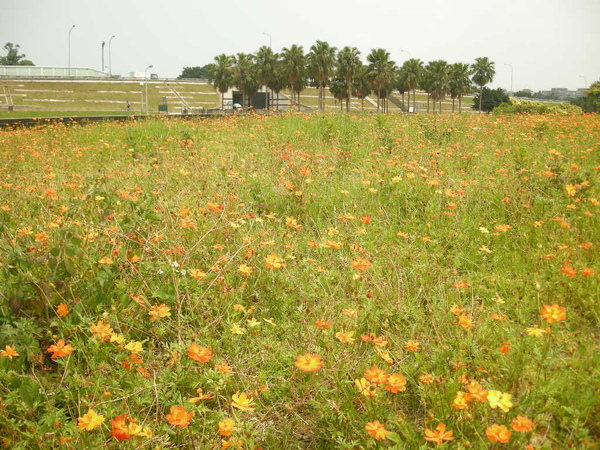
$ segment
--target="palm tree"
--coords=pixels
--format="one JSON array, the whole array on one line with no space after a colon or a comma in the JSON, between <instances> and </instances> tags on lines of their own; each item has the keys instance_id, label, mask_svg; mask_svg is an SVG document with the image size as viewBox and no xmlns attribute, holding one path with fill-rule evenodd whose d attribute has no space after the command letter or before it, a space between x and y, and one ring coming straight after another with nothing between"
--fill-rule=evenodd
<instances>
[{"instance_id":1,"label":"palm tree","mask_svg":"<svg viewBox=\"0 0 600 450\"><path fill-rule=\"evenodd\" d=\"M330 84L329 89L334 98L340 101L340 109L342 112L343 108L344 100L348 100L348 93L347 89L348 87L345 79L341 78L334 78Z\"/></svg>"},{"instance_id":2,"label":"palm tree","mask_svg":"<svg viewBox=\"0 0 600 450\"><path fill-rule=\"evenodd\" d=\"M450 94L453 101L452 108L452 112L454 112L454 102L456 98L458 98L459 104L459 112L462 112L462 97L470 92L471 84L470 76L471 74L471 69L468 64L460 63L451 64L450 71Z\"/></svg>"},{"instance_id":3,"label":"palm tree","mask_svg":"<svg viewBox=\"0 0 600 450\"><path fill-rule=\"evenodd\" d=\"M212 83L213 87L219 91L221 95L221 109L224 110L224 95L233 84L234 74L233 66L235 62L235 57L222 54L214 58L215 63L211 65L208 75L209 81Z\"/></svg>"},{"instance_id":4,"label":"palm tree","mask_svg":"<svg viewBox=\"0 0 600 450\"><path fill-rule=\"evenodd\" d=\"M295 98L299 109L300 109L300 100L299 98L300 92L304 87L304 79L306 68L306 57L304 53L303 47L294 44L289 48L284 48L281 55L287 80L292 94L292 104Z\"/></svg>"},{"instance_id":5,"label":"palm tree","mask_svg":"<svg viewBox=\"0 0 600 450\"><path fill-rule=\"evenodd\" d=\"M379 49L373 49L367 57L367 61L369 62L368 71L368 76L374 90L378 92L377 111L378 113L380 109L380 100L386 98L395 75L395 63L390 60L390 53L380 47Z\"/></svg>"},{"instance_id":6,"label":"palm tree","mask_svg":"<svg viewBox=\"0 0 600 450\"><path fill-rule=\"evenodd\" d=\"M480 57L475 59L475 63L471 65L473 75L472 80L476 85L480 87L479 106L479 111L481 114L481 108L483 93L483 87L492 81L495 74L495 63L490 61L487 57Z\"/></svg>"},{"instance_id":7,"label":"palm tree","mask_svg":"<svg viewBox=\"0 0 600 450\"><path fill-rule=\"evenodd\" d=\"M337 49L335 47L331 47L327 42L317 40L315 44L311 46L308 56L308 69L309 75L314 81L319 90L318 108L322 111L324 110L324 88L329 85L330 79L333 75L335 58Z\"/></svg>"},{"instance_id":8,"label":"palm tree","mask_svg":"<svg viewBox=\"0 0 600 450\"><path fill-rule=\"evenodd\" d=\"M351 92L352 81L357 71L361 64L359 50L355 47L350 47L346 46L337 54L337 73L338 77L343 78L346 82L346 111L349 112L349 104Z\"/></svg>"},{"instance_id":9,"label":"palm tree","mask_svg":"<svg viewBox=\"0 0 600 450\"><path fill-rule=\"evenodd\" d=\"M258 91L260 87L260 83L258 79L254 62L254 54L238 53L235 59L234 74L235 85L242 93L242 107L246 108L247 104L251 107L251 99ZM245 103L247 99L249 103Z\"/></svg>"},{"instance_id":10,"label":"palm tree","mask_svg":"<svg viewBox=\"0 0 600 450\"><path fill-rule=\"evenodd\" d=\"M446 61L440 60L429 62L426 68L427 90L434 104L433 109L435 114L435 102L439 100L439 110L441 114L441 102L449 90L449 75L450 67Z\"/></svg>"},{"instance_id":11,"label":"palm tree","mask_svg":"<svg viewBox=\"0 0 600 450\"><path fill-rule=\"evenodd\" d=\"M404 62L401 70L406 78L406 83L409 91L412 90L413 92L413 111L416 112L416 87L419 86L424 68L423 67L423 62L419 59L412 58Z\"/></svg>"},{"instance_id":12,"label":"palm tree","mask_svg":"<svg viewBox=\"0 0 600 450\"><path fill-rule=\"evenodd\" d=\"M371 85L368 77L368 73L367 66L361 63L357 69L352 85L352 95L357 98L361 100L361 110L364 110L364 100L371 92Z\"/></svg>"},{"instance_id":13,"label":"palm tree","mask_svg":"<svg viewBox=\"0 0 600 450\"><path fill-rule=\"evenodd\" d=\"M268 87L271 91L271 98L272 98L274 89L273 88L277 65L279 55L273 52L270 46L261 46L255 55L256 72L261 85ZM270 100L267 107L270 109Z\"/></svg>"},{"instance_id":14,"label":"palm tree","mask_svg":"<svg viewBox=\"0 0 600 450\"><path fill-rule=\"evenodd\" d=\"M396 81L395 85L396 88L402 96L402 104L404 110L408 111L405 100L405 93L408 92L410 97L410 87L408 83L406 72L401 68L397 69L396 74Z\"/></svg>"}]
</instances>

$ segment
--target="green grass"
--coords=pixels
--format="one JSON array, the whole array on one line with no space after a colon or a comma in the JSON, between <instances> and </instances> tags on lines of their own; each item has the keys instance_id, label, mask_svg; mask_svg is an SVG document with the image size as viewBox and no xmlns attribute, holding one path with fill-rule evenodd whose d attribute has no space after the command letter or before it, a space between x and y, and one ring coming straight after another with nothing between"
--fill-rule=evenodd
<instances>
[{"instance_id":1,"label":"green grass","mask_svg":"<svg viewBox=\"0 0 600 450\"><path fill-rule=\"evenodd\" d=\"M129 102L132 112L140 112L142 105L142 96L146 89L140 85L140 81L44 81L10 80L1 83L0 105L6 105L7 101L4 92L4 86L8 89L16 110L26 109L36 111L52 110L57 111L127 111L127 102ZM220 105L220 97L211 85L205 83L148 81L148 103L151 110L155 112L165 96L172 112L179 111L182 104L167 85L172 86L186 101L193 108L203 107L207 109Z\"/></svg>"},{"instance_id":2,"label":"green grass","mask_svg":"<svg viewBox=\"0 0 600 450\"><path fill-rule=\"evenodd\" d=\"M446 448L597 448L600 444L599 299L600 192L598 185L600 126L599 116L381 115L370 114L328 115L279 114L213 118L209 120L150 120L68 127L61 124L0 132L0 361L0 439L7 448L217 448L242 441L244 447L311 449L432 448L424 436L442 422L453 435ZM493 444L485 434L496 424L513 431L506 445ZM298 356L318 355L324 364L313 373L295 367ZM127 413L143 428L118 433L117 418ZM529 431L517 432L510 426L519 415L535 421ZM406 381L405 390L394 393L388 389L390 373ZM251 395L250 411L233 400L241 393ZM192 419L174 420L172 407L184 408ZM377 421L385 427L377 441L367 432ZM363 377L380 382L361 392L357 385ZM114 435L138 434L146 428L152 431L119 443ZM74 348L68 356L55 350L60 340ZM193 345L209 348L212 356L199 359ZM231 437L221 424L228 417L236 423ZM547 320L544 304L555 308L557 321ZM374 366L388 375L373 379ZM409 341L419 342L418 351L410 351ZM104 418L90 421L90 410ZM502 394L500 407L491 400Z\"/></svg>"}]
</instances>

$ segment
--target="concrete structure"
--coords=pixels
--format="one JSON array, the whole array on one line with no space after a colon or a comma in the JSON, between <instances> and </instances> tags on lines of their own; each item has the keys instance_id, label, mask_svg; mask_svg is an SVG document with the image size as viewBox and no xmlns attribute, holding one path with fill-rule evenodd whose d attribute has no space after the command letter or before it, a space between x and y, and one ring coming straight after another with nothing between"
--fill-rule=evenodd
<instances>
[{"instance_id":1,"label":"concrete structure","mask_svg":"<svg viewBox=\"0 0 600 450\"><path fill-rule=\"evenodd\" d=\"M0 66L0 78L108 78L108 74L94 69L86 68L79 68L71 67L70 69L65 67L53 67L31 66Z\"/></svg>"}]
</instances>

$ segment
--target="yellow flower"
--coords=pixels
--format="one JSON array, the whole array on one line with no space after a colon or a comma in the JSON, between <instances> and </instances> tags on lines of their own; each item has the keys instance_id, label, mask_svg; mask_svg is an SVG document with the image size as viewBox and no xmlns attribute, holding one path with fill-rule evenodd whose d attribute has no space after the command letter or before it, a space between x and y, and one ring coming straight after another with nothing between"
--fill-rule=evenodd
<instances>
[{"instance_id":1,"label":"yellow flower","mask_svg":"<svg viewBox=\"0 0 600 450\"><path fill-rule=\"evenodd\" d=\"M297 369L307 372L316 372L320 370L323 365L323 361L319 355L311 354L307 353L307 354L297 356L296 360L294 364Z\"/></svg>"},{"instance_id":2,"label":"yellow flower","mask_svg":"<svg viewBox=\"0 0 600 450\"><path fill-rule=\"evenodd\" d=\"M353 337L354 332L352 331L348 331L350 332L338 332L334 335L339 341L345 343L352 344L356 341Z\"/></svg>"},{"instance_id":3,"label":"yellow flower","mask_svg":"<svg viewBox=\"0 0 600 450\"><path fill-rule=\"evenodd\" d=\"M218 423L219 429L219 434L222 436L230 436L235 430L235 421L234 421L230 418L226 418Z\"/></svg>"},{"instance_id":4,"label":"yellow flower","mask_svg":"<svg viewBox=\"0 0 600 450\"><path fill-rule=\"evenodd\" d=\"M376 386L364 378L360 378L355 380L355 385L358 389L360 393L367 397L373 397L377 395Z\"/></svg>"},{"instance_id":5,"label":"yellow flower","mask_svg":"<svg viewBox=\"0 0 600 450\"><path fill-rule=\"evenodd\" d=\"M510 394L499 392L501 391L490 390L487 395L487 399L492 409L500 408L503 412L508 412L513 405L511 401L511 396Z\"/></svg>"},{"instance_id":6,"label":"yellow flower","mask_svg":"<svg viewBox=\"0 0 600 450\"><path fill-rule=\"evenodd\" d=\"M94 429L100 426L104 422L105 418L104 416L98 414L91 409L83 416L78 418L78 428L89 431Z\"/></svg>"},{"instance_id":7,"label":"yellow flower","mask_svg":"<svg viewBox=\"0 0 600 450\"><path fill-rule=\"evenodd\" d=\"M282 268L286 266L285 265L282 260L278 255L274 254L271 254L266 256L265 261L265 267L271 270L277 270Z\"/></svg>"},{"instance_id":8,"label":"yellow flower","mask_svg":"<svg viewBox=\"0 0 600 450\"><path fill-rule=\"evenodd\" d=\"M254 411L254 406L253 408L254 401L251 396L244 393L241 394L237 393L231 396L233 401L232 406L239 409L243 411Z\"/></svg>"}]
</instances>

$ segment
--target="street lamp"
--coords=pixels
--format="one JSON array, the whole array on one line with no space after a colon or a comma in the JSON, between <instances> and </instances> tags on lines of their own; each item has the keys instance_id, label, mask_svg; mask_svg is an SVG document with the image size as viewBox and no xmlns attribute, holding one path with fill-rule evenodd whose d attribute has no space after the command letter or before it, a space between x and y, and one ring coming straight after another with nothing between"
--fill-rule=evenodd
<instances>
[{"instance_id":1,"label":"street lamp","mask_svg":"<svg viewBox=\"0 0 600 450\"><path fill-rule=\"evenodd\" d=\"M145 84L145 94L146 114L150 113L149 112L148 90L148 77L147 73L148 69L153 68L153 65L150 65L146 67L145 72L146 83Z\"/></svg>"},{"instance_id":2,"label":"street lamp","mask_svg":"<svg viewBox=\"0 0 600 450\"><path fill-rule=\"evenodd\" d=\"M68 38L68 75L70 78L71 73L70 69L71 65L71 34L72 30L76 27L73 24L69 31Z\"/></svg>"},{"instance_id":3,"label":"street lamp","mask_svg":"<svg viewBox=\"0 0 600 450\"><path fill-rule=\"evenodd\" d=\"M584 88L588 89L587 88L587 81L586 77L585 77L581 75L579 75L579 77L584 79Z\"/></svg>"},{"instance_id":4,"label":"street lamp","mask_svg":"<svg viewBox=\"0 0 600 450\"><path fill-rule=\"evenodd\" d=\"M510 94L513 95L513 66L509 64L505 63L504 65L510 67L511 71L511 73Z\"/></svg>"},{"instance_id":5,"label":"street lamp","mask_svg":"<svg viewBox=\"0 0 600 450\"><path fill-rule=\"evenodd\" d=\"M102 49L102 60L101 71L104 72L104 53L105 41L102 41L101 47Z\"/></svg>"},{"instance_id":6,"label":"street lamp","mask_svg":"<svg viewBox=\"0 0 600 450\"><path fill-rule=\"evenodd\" d=\"M265 32L266 33L262 33L265 35L269 37L269 47L272 48L272 38L270 34Z\"/></svg>"},{"instance_id":7,"label":"street lamp","mask_svg":"<svg viewBox=\"0 0 600 450\"><path fill-rule=\"evenodd\" d=\"M111 55L111 43L113 38L115 38L115 35L114 35L110 38L109 43L109 78L113 77L112 76L112 72Z\"/></svg>"},{"instance_id":8,"label":"street lamp","mask_svg":"<svg viewBox=\"0 0 600 450\"><path fill-rule=\"evenodd\" d=\"M409 51L405 50L403 50L401 49L400 51L408 54L410 60L411 58L412 60L411 53Z\"/></svg>"}]
</instances>

